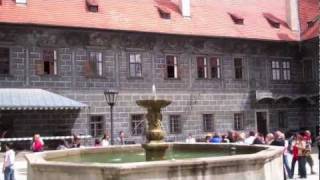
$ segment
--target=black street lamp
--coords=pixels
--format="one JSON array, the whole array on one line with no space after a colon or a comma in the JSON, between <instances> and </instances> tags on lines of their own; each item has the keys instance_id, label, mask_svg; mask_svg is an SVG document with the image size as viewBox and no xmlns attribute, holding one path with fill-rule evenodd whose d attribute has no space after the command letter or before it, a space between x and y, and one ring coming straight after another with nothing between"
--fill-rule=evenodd
<instances>
[{"instance_id":1,"label":"black street lamp","mask_svg":"<svg viewBox=\"0 0 320 180\"><path fill-rule=\"evenodd\" d=\"M104 93L105 97L107 102L110 107L110 112L111 128L111 145L115 144L114 143L113 132L113 106L115 105L118 92L115 90L106 90Z\"/></svg>"}]
</instances>

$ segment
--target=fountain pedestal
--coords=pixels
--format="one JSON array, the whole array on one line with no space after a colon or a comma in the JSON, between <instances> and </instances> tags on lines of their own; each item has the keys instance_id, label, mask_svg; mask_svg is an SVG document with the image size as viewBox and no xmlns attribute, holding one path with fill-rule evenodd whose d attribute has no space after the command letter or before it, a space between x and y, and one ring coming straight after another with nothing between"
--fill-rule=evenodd
<instances>
[{"instance_id":1,"label":"fountain pedestal","mask_svg":"<svg viewBox=\"0 0 320 180\"><path fill-rule=\"evenodd\" d=\"M148 141L148 143L142 145L142 146L145 150L146 156L146 160L148 161L163 160L165 155L166 149L168 148L168 144L164 144L164 141L163 141L165 133L162 129L162 123L161 125L162 120L161 109L167 106L171 103L171 101L161 100L138 100L136 103L140 106L145 108L147 109L147 113L146 117L148 122L148 128L146 133L146 137Z\"/></svg>"}]
</instances>

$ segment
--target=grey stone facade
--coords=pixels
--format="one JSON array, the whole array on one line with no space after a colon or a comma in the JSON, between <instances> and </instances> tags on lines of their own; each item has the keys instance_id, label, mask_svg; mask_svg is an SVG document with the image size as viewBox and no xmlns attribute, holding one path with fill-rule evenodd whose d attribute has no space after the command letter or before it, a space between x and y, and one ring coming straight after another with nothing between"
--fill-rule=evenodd
<instances>
[{"instance_id":1,"label":"grey stone facade","mask_svg":"<svg viewBox=\"0 0 320 180\"><path fill-rule=\"evenodd\" d=\"M0 47L10 47L10 75L0 77L0 88L42 88L71 98L86 104L90 107L78 113L72 112L23 112L22 114L14 112L1 112L3 118L11 115L14 122L14 136L30 136L34 131L41 132L46 135L54 135L55 130L65 123L66 133L75 132L83 134L89 134L88 118L93 114L103 115L105 120L105 128L110 129L109 108L104 98L103 91L110 88L119 89L119 95L114 114L115 137L121 129L125 132L130 140L141 141L142 136L131 136L130 123L131 114L145 114L144 110L135 104L136 100L141 99L152 98L151 88L154 83L157 89L158 98L172 100L172 104L163 111L164 126L170 140L183 140L189 132L199 137L207 133L203 131L202 114L214 114L214 131L223 132L234 128L234 113L244 112L244 130L257 130L256 111L265 110L268 114L268 131L278 129L278 111L285 111L288 119L288 127L282 130L309 128L314 132L318 117L318 104L316 95L318 91L318 38L300 43L296 42L279 42L238 39L178 36L154 34L90 30L83 30L56 28L0 25ZM195 58L198 54L218 57L222 60L221 71L221 79L198 79ZM45 75L37 75L35 71L35 62L41 59L41 52L43 48L54 48L58 55L58 75L53 76ZM103 67L103 76L98 78L86 77L84 67L88 51L97 51L102 52ZM290 61L291 81L271 81L271 61L275 59L286 59ZM298 94L307 97L301 100L286 102L269 103L257 102L255 96L258 90L289 97ZM139 52L142 56L142 78L129 78L128 56L129 52ZM165 75L166 71L165 55L172 54L177 54L180 74L179 79L167 79ZM182 129L182 134L169 134L168 116L172 114L181 115ZM303 78L302 64L304 59L312 60L314 67L314 79L307 81ZM244 78L240 80L235 80L233 58L240 57L244 59ZM42 131L42 127L50 128L46 131ZM35 118L40 120L34 124Z\"/></svg>"}]
</instances>

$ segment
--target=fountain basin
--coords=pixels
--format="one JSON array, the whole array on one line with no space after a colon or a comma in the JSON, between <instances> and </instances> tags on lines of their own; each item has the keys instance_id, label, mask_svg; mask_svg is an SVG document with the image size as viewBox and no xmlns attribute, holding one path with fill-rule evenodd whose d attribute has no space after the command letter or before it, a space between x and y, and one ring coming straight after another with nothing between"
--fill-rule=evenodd
<instances>
[{"instance_id":1,"label":"fountain basin","mask_svg":"<svg viewBox=\"0 0 320 180\"><path fill-rule=\"evenodd\" d=\"M192 180L197 179L206 180L217 179L222 180L226 179L249 180L271 180L283 178L282 153L282 148L278 147L258 146L252 146L229 144L211 144L203 143L195 144L173 143L168 143L168 151L177 149L184 150L196 151L200 150L209 152L214 151L225 151L229 153L231 151L248 152L237 155L230 155L215 157L201 157L186 159L140 162L114 163L80 162L82 163L57 161L69 156L78 156L102 153L111 153L143 152L143 148L139 145L121 146L115 146L104 148L94 148L72 149L58 151L44 152L25 155L28 162L28 180L40 180L44 179L49 180L65 179L72 180L86 180L90 179L101 180L154 179L163 180L170 179Z\"/></svg>"}]
</instances>

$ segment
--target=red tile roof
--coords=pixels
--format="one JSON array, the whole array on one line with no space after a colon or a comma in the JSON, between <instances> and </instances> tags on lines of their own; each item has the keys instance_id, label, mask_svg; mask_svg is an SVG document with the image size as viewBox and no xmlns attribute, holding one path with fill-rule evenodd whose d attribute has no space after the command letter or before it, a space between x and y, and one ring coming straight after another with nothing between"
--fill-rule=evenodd
<instances>
[{"instance_id":1,"label":"red tile roof","mask_svg":"<svg viewBox=\"0 0 320 180\"><path fill-rule=\"evenodd\" d=\"M191 0L191 18L186 18L182 17L176 0L95 0L99 5L99 13L88 12L86 8L86 0L28 0L27 6L16 5L13 0L4 0L0 6L0 23L25 24L33 24L37 25L90 28L110 30L118 30L172 34L202 36L219 37L228 37L254 39L272 40L277 41L296 41L301 39L299 33L293 32L289 29L286 20L286 0ZM234 13L244 18L244 24L240 25L234 24L228 13L229 12ZM265 17L267 15L277 19L280 23L280 29L274 28L268 23ZM159 16L158 6L170 11L170 19L164 19ZM307 7L319 0L300 0L303 1L311 1L303 5ZM309 10L300 8L304 16L309 16ZM303 37L309 37L314 36L309 33Z\"/></svg>"},{"instance_id":2,"label":"red tile roof","mask_svg":"<svg viewBox=\"0 0 320 180\"><path fill-rule=\"evenodd\" d=\"M319 35L319 15L320 17L319 8L319 0L300 0L299 3L299 13L300 19L301 35L301 39L304 40L313 38ZM308 28L308 23L309 21L313 21L314 23L314 25L313 26Z\"/></svg>"}]
</instances>

